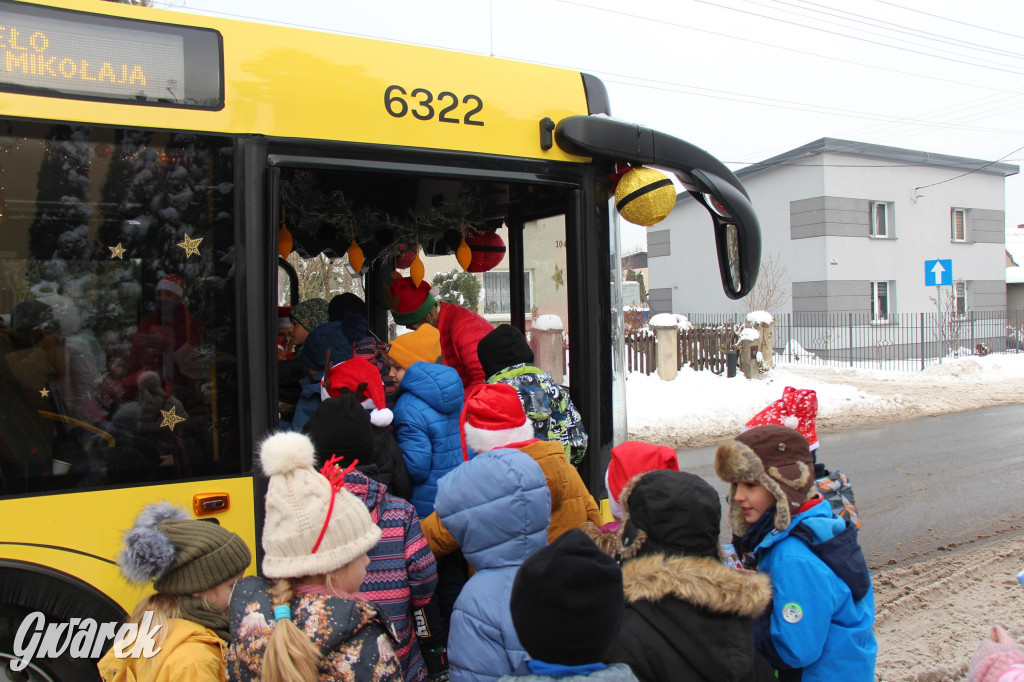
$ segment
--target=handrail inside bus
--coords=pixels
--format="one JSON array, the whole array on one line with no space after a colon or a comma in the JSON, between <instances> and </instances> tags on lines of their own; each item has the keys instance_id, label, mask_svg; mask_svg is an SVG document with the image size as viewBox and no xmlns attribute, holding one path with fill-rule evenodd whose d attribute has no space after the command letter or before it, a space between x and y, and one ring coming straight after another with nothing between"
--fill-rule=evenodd
<instances>
[{"instance_id":1,"label":"handrail inside bus","mask_svg":"<svg viewBox=\"0 0 1024 682\"><path fill-rule=\"evenodd\" d=\"M746 295L756 283L760 262L761 240L759 223L745 188L733 172L720 161L700 148L672 136L631 123L602 116L570 116L558 122L553 135L560 148L569 153L621 162L649 164L674 171L688 192L708 211L713 221L723 289L729 298L738 299Z\"/></svg>"},{"instance_id":2,"label":"handrail inside bus","mask_svg":"<svg viewBox=\"0 0 1024 682\"><path fill-rule=\"evenodd\" d=\"M115 439L112 434L84 421L68 416L48 411L38 410L38 414L43 417L56 421L60 421L78 427L102 437L107 441L108 447L115 447Z\"/></svg>"}]
</instances>

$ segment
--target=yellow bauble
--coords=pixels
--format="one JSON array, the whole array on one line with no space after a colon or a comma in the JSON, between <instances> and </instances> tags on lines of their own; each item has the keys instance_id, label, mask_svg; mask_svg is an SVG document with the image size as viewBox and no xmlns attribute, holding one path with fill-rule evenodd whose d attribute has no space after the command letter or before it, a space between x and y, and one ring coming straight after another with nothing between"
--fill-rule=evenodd
<instances>
[{"instance_id":1,"label":"yellow bauble","mask_svg":"<svg viewBox=\"0 0 1024 682\"><path fill-rule=\"evenodd\" d=\"M362 271L364 260L364 256L363 252L354 239L353 239L348 250L349 262L353 269L358 273Z\"/></svg>"},{"instance_id":2,"label":"yellow bauble","mask_svg":"<svg viewBox=\"0 0 1024 682\"><path fill-rule=\"evenodd\" d=\"M293 239L289 231L283 222L282 222L279 234L279 252L282 258L287 259L293 248Z\"/></svg>"},{"instance_id":3,"label":"yellow bauble","mask_svg":"<svg viewBox=\"0 0 1024 682\"><path fill-rule=\"evenodd\" d=\"M675 204L676 192L671 180L663 172L643 166L631 169L622 176L615 189L616 207L621 216L629 222L644 226L652 226L668 216Z\"/></svg>"},{"instance_id":4,"label":"yellow bauble","mask_svg":"<svg viewBox=\"0 0 1024 682\"><path fill-rule=\"evenodd\" d=\"M414 285L418 287L423 280L425 272L424 265L420 257L418 251L417 254L410 265L410 277Z\"/></svg>"},{"instance_id":5,"label":"yellow bauble","mask_svg":"<svg viewBox=\"0 0 1024 682\"><path fill-rule=\"evenodd\" d=\"M472 259L472 251L463 236L455 253L457 261L464 271L468 269Z\"/></svg>"}]
</instances>

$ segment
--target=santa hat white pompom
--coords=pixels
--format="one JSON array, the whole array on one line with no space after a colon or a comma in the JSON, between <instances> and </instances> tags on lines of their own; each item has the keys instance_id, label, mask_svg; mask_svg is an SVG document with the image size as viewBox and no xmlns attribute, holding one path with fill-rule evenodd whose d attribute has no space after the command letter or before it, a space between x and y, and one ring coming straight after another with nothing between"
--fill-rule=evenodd
<instances>
[{"instance_id":1,"label":"santa hat white pompom","mask_svg":"<svg viewBox=\"0 0 1024 682\"><path fill-rule=\"evenodd\" d=\"M382 427L390 425L393 420L393 413L390 409L386 407L382 409L373 409L370 413L370 422L375 426Z\"/></svg>"},{"instance_id":2,"label":"santa hat white pompom","mask_svg":"<svg viewBox=\"0 0 1024 682\"><path fill-rule=\"evenodd\" d=\"M785 417L782 421L782 425L789 428L793 429L797 429L799 425L800 421L798 417L791 415Z\"/></svg>"},{"instance_id":3,"label":"santa hat white pompom","mask_svg":"<svg viewBox=\"0 0 1024 682\"><path fill-rule=\"evenodd\" d=\"M264 474L269 477L288 473L297 469L312 468L314 464L315 454L313 443L306 435L294 432L282 432L273 435L263 442L260 451L260 461Z\"/></svg>"}]
</instances>

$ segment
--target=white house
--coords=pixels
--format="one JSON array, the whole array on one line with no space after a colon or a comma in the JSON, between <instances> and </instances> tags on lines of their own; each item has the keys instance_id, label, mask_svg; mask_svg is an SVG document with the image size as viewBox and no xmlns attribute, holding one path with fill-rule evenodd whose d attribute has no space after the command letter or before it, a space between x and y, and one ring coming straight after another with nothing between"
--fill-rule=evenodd
<instances>
[{"instance_id":1,"label":"white house","mask_svg":"<svg viewBox=\"0 0 1024 682\"><path fill-rule=\"evenodd\" d=\"M895 314L934 311L935 286L926 286L925 261L951 260L953 286L944 288L955 296L958 311L1005 311L1007 304L1005 252L1004 179L1020 170L1013 165L829 138L824 138L738 171L761 223L763 256L776 253L788 271L792 297L777 313L857 313L883 323ZM741 307L722 293L711 222L705 209L684 192L671 215L648 232L650 311L690 314L735 312Z\"/></svg>"}]
</instances>

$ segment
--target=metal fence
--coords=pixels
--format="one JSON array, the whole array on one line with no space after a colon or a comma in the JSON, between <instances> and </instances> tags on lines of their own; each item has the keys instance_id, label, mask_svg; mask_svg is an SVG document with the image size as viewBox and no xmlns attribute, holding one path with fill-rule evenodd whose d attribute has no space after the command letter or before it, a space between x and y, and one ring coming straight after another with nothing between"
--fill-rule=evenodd
<instances>
[{"instance_id":1,"label":"metal fence","mask_svg":"<svg viewBox=\"0 0 1024 682\"><path fill-rule=\"evenodd\" d=\"M1010 311L969 311L959 316L942 315L936 312L892 314L884 321L872 320L869 314L845 313L798 313L776 315L773 322L774 358L776 364L814 364L908 371L922 370L947 358L994 353L1024 353L1024 310ZM744 325L745 314L712 315L694 314L686 316L695 327L679 334L679 366L690 364L695 369L709 369L719 374L724 370L727 352L732 345L734 332ZM656 345L653 335L644 329L627 335L626 348L628 370L649 373L656 372Z\"/></svg>"}]
</instances>

